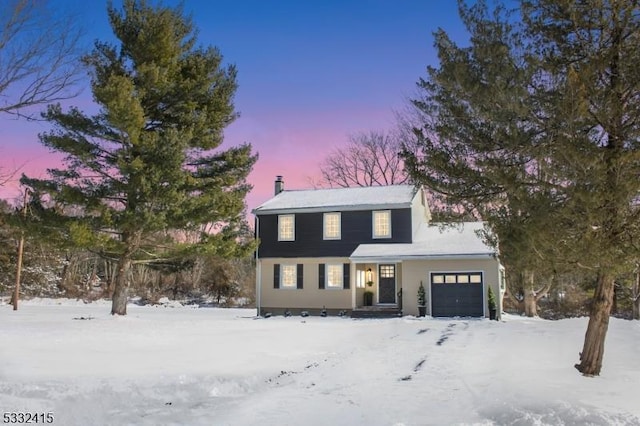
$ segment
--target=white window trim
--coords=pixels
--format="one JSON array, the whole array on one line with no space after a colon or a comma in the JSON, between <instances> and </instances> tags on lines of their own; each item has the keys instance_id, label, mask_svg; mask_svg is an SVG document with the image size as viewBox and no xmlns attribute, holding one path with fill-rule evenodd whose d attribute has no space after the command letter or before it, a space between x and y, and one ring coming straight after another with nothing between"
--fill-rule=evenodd
<instances>
[{"instance_id":1,"label":"white window trim","mask_svg":"<svg viewBox=\"0 0 640 426\"><path fill-rule=\"evenodd\" d=\"M297 289L297 264L280 264L280 279L279 288L286 290L293 290ZM285 284L284 281L285 276L284 271L285 268L293 268L293 274L294 280L293 284Z\"/></svg>"},{"instance_id":2,"label":"white window trim","mask_svg":"<svg viewBox=\"0 0 640 426\"><path fill-rule=\"evenodd\" d=\"M341 213L339 212L328 212L323 214L323 239L326 240L340 240L341 238ZM338 235L336 236L327 236L327 216L330 215L336 215L338 218Z\"/></svg>"},{"instance_id":3,"label":"white window trim","mask_svg":"<svg viewBox=\"0 0 640 426\"><path fill-rule=\"evenodd\" d=\"M278 230L277 228L278 236L278 241L295 241L295 215L293 214L287 214L285 215L278 215ZM281 220L284 218L291 218L292 222L292 237L290 238L282 238L281 227Z\"/></svg>"},{"instance_id":4,"label":"white window trim","mask_svg":"<svg viewBox=\"0 0 640 426\"><path fill-rule=\"evenodd\" d=\"M372 212L372 239L388 239L392 237L391 210L376 210ZM376 213L386 213L388 216L388 225L389 233L386 235L376 235Z\"/></svg>"},{"instance_id":5,"label":"white window trim","mask_svg":"<svg viewBox=\"0 0 640 426\"><path fill-rule=\"evenodd\" d=\"M325 289L334 290L340 290L344 289L344 265L341 263L334 263L330 264L325 264ZM340 272L340 285L329 285L329 276L330 278L329 270L331 267L335 267L339 268Z\"/></svg>"},{"instance_id":6,"label":"white window trim","mask_svg":"<svg viewBox=\"0 0 640 426\"><path fill-rule=\"evenodd\" d=\"M481 278L481 283L471 283L471 280L468 284L476 284L474 285L480 284L485 285L485 270L463 270L443 271L437 270L439 271L429 271L428 276L428 282L432 285L432 275L437 275L470 274L480 274ZM440 284L449 284L444 282Z\"/></svg>"}]
</instances>

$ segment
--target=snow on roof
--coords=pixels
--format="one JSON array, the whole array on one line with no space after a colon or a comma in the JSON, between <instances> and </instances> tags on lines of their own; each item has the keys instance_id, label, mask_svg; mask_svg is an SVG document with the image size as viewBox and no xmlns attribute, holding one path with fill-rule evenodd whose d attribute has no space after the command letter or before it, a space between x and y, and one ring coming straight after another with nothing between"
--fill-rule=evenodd
<instances>
[{"instance_id":1,"label":"snow on roof","mask_svg":"<svg viewBox=\"0 0 640 426\"><path fill-rule=\"evenodd\" d=\"M377 208L409 208L417 190L413 185L392 185L388 186L360 187L304 190L285 190L253 210L254 214L264 213L325 211L338 210L353 210Z\"/></svg>"},{"instance_id":2,"label":"snow on roof","mask_svg":"<svg viewBox=\"0 0 640 426\"><path fill-rule=\"evenodd\" d=\"M466 222L458 224L443 226L442 224L422 225L415 234L413 243L361 244L354 251L350 257L353 262L369 262L383 259L403 260L425 258L465 258L492 257L496 255L496 250L485 244L479 233L483 230L484 222Z\"/></svg>"}]
</instances>

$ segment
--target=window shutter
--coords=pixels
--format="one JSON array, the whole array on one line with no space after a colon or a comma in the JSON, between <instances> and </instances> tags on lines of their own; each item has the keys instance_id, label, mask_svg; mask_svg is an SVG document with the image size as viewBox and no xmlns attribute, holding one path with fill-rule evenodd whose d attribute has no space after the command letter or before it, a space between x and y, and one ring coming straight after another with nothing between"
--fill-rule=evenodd
<instances>
[{"instance_id":1,"label":"window shutter","mask_svg":"<svg viewBox=\"0 0 640 426\"><path fill-rule=\"evenodd\" d=\"M325 287L325 264L319 264L319 289L324 289Z\"/></svg>"},{"instance_id":2,"label":"window shutter","mask_svg":"<svg viewBox=\"0 0 640 426\"><path fill-rule=\"evenodd\" d=\"M297 289L303 289L303 264L297 264Z\"/></svg>"},{"instance_id":3,"label":"window shutter","mask_svg":"<svg viewBox=\"0 0 640 426\"><path fill-rule=\"evenodd\" d=\"M343 266L343 289L349 289L350 287L350 264L348 263L344 263Z\"/></svg>"},{"instance_id":4,"label":"window shutter","mask_svg":"<svg viewBox=\"0 0 640 426\"><path fill-rule=\"evenodd\" d=\"M279 289L280 285L280 264L274 264L274 287L275 289Z\"/></svg>"}]
</instances>

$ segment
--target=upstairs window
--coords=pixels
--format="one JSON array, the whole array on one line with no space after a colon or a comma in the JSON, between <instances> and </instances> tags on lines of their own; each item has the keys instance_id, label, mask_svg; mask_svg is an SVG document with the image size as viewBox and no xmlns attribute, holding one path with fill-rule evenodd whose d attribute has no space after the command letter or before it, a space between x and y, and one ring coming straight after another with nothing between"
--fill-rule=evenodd
<instances>
[{"instance_id":1,"label":"upstairs window","mask_svg":"<svg viewBox=\"0 0 640 426\"><path fill-rule=\"evenodd\" d=\"M373 238L391 238L391 210L385 210L383 211L373 211Z\"/></svg>"},{"instance_id":2,"label":"upstairs window","mask_svg":"<svg viewBox=\"0 0 640 426\"><path fill-rule=\"evenodd\" d=\"M278 241L295 241L295 215L278 215Z\"/></svg>"},{"instance_id":3,"label":"upstairs window","mask_svg":"<svg viewBox=\"0 0 640 426\"><path fill-rule=\"evenodd\" d=\"M333 213L324 213L324 240L339 240L341 237L341 215L338 211Z\"/></svg>"}]
</instances>

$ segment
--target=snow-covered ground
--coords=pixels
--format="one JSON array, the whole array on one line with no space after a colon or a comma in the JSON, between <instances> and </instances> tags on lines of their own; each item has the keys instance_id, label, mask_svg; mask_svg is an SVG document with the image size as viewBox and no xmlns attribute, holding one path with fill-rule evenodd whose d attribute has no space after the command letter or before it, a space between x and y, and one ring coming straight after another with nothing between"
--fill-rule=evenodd
<instances>
[{"instance_id":1,"label":"snow-covered ground","mask_svg":"<svg viewBox=\"0 0 640 426\"><path fill-rule=\"evenodd\" d=\"M127 317L111 317L107 301L86 305L77 301L37 300L23 302L15 313L9 305L0 305L0 407L3 412L53 413L56 425L441 425L464 424L495 425L640 425L640 323L612 319L607 339L604 368L600 377L584 378L572 366L577 361L587 323L586 319L551 321L506 316L505 321L416 319L360 320L312 317L255 319L253 310L208 308L129 306Z\"/></svg>"}]
</instances>

